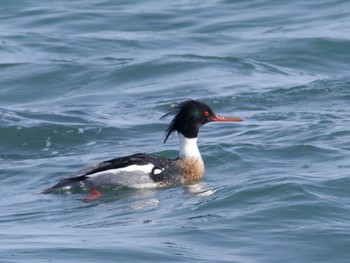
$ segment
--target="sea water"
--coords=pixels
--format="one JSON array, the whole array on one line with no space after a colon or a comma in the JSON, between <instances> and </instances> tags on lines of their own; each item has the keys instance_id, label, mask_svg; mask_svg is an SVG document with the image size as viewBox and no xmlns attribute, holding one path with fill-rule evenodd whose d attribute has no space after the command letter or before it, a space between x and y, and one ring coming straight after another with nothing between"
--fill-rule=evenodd
<instances>
[{"instance_id":1,"label":"sea water","mask_svg":"<svg viewBox=\"0 0 350 263\"><path fill-rule=\"evenodd\" d=\"M349 262L350 258L350 112L350 44L349 1L269 1L265 0L245 1L216 0L204 1L117 1L107 0L85 1L5 1L1 1L0 12L0 262L315 262ZM245 118L243 123L211 123L201 127L198 142L206 167L204 182L190 186L180 186L158 190L107 189L99 200L88 203L80 201L87 193L83 191L61 194L40 195L36 193L84 166L116 157L139 152L152 153L175 159L178 152L178 140L176 134L163 145L164 131L171 119L160 119L174 104L190 98L198 99L210 105L217 114Z\"/></svg>"}]
</instances>

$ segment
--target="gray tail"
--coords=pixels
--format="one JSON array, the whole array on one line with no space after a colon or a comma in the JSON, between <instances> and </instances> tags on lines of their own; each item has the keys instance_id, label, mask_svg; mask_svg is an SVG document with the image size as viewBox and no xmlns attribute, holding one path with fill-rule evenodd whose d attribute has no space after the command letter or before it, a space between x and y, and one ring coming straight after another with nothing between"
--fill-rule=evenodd
<instances>
[{"instance_id":1,"label":"gray tail","mask_svg":"<svg viewBox=\"0 0 350 263\"><path fill-rule=\"evenodd\" d=\"M79 183L87 178L83 175L83 176L74 177L61 180L61 181L49 188L43 190L38 193L41 194L48 194L54 192L58 190L61 190L67 187L73 187L71 188L78 187L82 184Z\"/></svg>"}]
</instances>

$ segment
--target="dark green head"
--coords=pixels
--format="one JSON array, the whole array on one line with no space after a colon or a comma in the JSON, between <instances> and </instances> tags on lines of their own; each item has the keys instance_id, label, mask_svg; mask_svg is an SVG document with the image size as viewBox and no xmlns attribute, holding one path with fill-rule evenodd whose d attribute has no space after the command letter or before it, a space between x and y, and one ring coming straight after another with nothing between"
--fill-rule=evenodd
<instances>
[{"instance_id":1,"label":"dark green head","mask_svg":"<svg viewBox=\"0 0 350 263\"><path fill-rule=\"evenodd\" d=\"M193 100L188 100L179 104L168 113L161 118L163 118L169 115L175 115L169 126L166 131L165 136L164 143L167 140L170 134L176 131L182 134L187 138L196 138L198 135L199 128L206 123L214 121L219 122L232 122L243 121L239 118L229 118L220 116L215 114L211 108L207 105L199 101Z\"/></svg>"}]
</instances>

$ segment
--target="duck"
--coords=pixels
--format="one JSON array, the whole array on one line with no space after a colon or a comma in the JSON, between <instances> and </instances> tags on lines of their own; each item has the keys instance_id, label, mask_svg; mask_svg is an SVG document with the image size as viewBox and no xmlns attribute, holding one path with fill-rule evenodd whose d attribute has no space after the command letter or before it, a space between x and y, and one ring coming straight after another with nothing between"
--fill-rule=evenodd
<instances>
[{"instance_id":1,"label":"duck","mask_svg":"<svg viewBox=\"0 0 350 263\"><path fill-rule=\"evenodd\" d=\"M76 188L81 188L89 191L88 195L81 200L85 202L93 201L101 196L101 189L106 188L124 187L133 188L159 188L174 185L195 183L199 181L204 177L205 171L205 166L197 144L197 139L200 128L205 124L211 122L240 122L244 119L237 117L226 117L215 114L213 110L205 103L197 100L190 99L177 104L167 113L161 119L172 115L174 116L165 132L164 143L166 142L171 134L177 132L179 140L179 153L177 158L173 159L165 158L154 154L136 153L129 155L110 159L84 168L66 178L62 179L52 186L42 191L42 195Z\"/></svg>"}]
</instances>

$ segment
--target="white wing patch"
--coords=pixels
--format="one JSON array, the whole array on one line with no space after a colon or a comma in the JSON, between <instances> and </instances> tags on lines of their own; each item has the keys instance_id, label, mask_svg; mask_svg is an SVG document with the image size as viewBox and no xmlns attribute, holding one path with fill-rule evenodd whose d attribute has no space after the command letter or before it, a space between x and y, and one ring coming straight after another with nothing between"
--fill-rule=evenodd
<instances>
[{"instance_id":1,"label":"white wing patch","mask_svg":"<svg viewBox=\"0 0 350 263\"><path fill-rule=\"evenodd\" d=\"M161 174L164 170L164 168L162 169L157 168L153 170L153 174L156 175Z\"/></svg>"},{"instance_id":2,"label":"white wing patch","mask_svg":"<svg viewBox=\"0 0 350 263\"><path fill-rule=\"evenodd\" d=\"M131 165L126 167L114 169L111 169L103 171L89 175L86 177L92 178L106 173L111 174L119 174L125 172L135 172L140 173L150 174L155 166L152 164L150 163L146 165Z\"/></svg>"},{"instance_id":3,"label":"white wing patch","mask_svg":"<svg viewBox=\"0 0 350 263\"><path fill-rule=\"evenodd\" d=\"M157 183L156 183L151 179L150 175L155 172L155 171L159 173L163 172L161 169L157 168L151 163L143 165L138 165L136 164L121 168L106 170L89 175L85 176L89 178L87 180L93 187L108 186L125 186L135 188L150 188L157 187Z\"/></svg>"}]
</instances>

